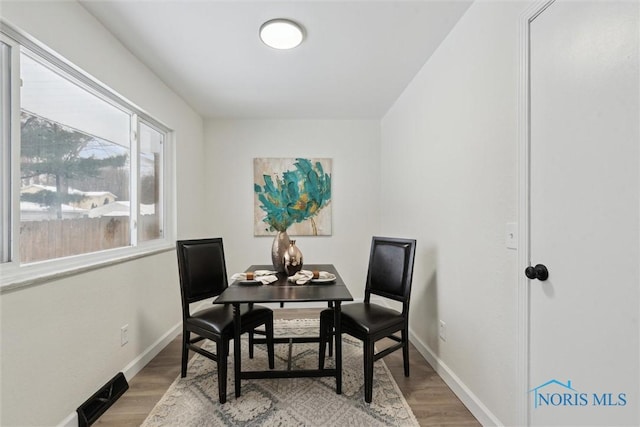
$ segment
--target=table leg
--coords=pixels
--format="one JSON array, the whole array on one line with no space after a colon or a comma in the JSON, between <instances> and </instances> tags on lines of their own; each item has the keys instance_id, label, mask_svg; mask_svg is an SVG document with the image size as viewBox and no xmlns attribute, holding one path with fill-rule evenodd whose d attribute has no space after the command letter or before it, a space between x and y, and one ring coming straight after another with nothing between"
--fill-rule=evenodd
<instances>
[{"instance_id":1,"label":"table leg","mask_svg":"<svg viewBox=\"0 0 640 427\"><path fill-rule=\"evenodd\" d=\"M236 398L240 397L241 393L241 343L240 339L241 325L241 317L240 304L236 303L233 304L234 310L234 372L235 390L235 394Z\"/></svg>"},{"instance_id":2,"label":"table leg","mask_svg":"<svg viewBox=\"0 0 640 427\"><path fill-rule=\"evenodd\" d=\"M334 315L334 325L335 353L336 380L336 393L341 395L342 391L342 347L341 324L341 302L336 300L335 304Z\"/></svg>"}]
</instances>

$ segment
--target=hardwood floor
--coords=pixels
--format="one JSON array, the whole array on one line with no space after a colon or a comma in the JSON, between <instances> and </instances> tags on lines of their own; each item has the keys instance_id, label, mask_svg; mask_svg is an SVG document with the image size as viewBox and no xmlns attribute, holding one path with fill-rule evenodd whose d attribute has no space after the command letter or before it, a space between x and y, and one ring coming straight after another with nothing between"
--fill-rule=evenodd
<instances>
[{"instance_id":1,"label":"hardwood floor","mask_svg":"<svg viewBox=\"0 0 640 427\"><path fill-rule=\"evenodd\" d=\"M396 351L383 359L413 411L421 426L437 427L455 426L459 427L480 426L480 424L412 345L410 351L410 378L403 377L402 351ZM128 391L93 424L105 427L137 427L141 424L172 383L180 373L181 338L179 335L130 381ZM276 319L314 318L318 317L318 309L298 309L287 308L274 310Z\"/></svg>"}]
</instances>

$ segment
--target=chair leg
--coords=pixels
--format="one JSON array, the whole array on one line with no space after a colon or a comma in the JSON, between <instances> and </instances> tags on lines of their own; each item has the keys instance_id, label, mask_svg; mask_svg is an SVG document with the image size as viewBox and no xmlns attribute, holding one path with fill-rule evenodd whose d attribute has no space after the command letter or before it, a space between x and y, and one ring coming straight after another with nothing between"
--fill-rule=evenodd
<instances>
[{"instance_id":1,"label":"chair leg","mask_svg":"<svg viewBox=\"0 0 640 427\"><path fill-rule=\"evenodd\" d=\"M253 330L252 330L248 332L249 337L248 338L249 354L249 358L252 359L253 359L254 355L254 334Z\"/></svg>"},{"instance_id":2,"label":"chair leg","mask_svg":"<svg viewBox=\"0 0 640 427\"><path fill-rule=\"evenodd\" d=\"M404 375L405 377L409 377L409 365L410 367L409 358L409 348L408 331L407 329L403 329L401 333L401 336L403 344L403 355Z\"/></svg>"},{"instance_id":3,"label":"chair leg","mask_svg":"<svg viewBox=\"0 0 640 427\"><path fill-rule=\"evenodd\" d=\"M219 392L219 401L222 405L226 402L227 380L227 370L229 347L229 340L223 338L220 342L216 343L218 360L217 360Z\"/></svg>"},{"instance_id":4,"label":"chair leg","mask_svg":"<svg viewBox=\"0 0 640 427\"><path fill-rule=\"evenodd\" d=\"M364 371L364 378L365 400L366 403L372 403L373 372L374 362L374 342L368 339L363 342Z\"/></svg>"},{"instance_id":5,"label":"chair leg","mask_svg":"<svg viewBox=\"0 0 640 427\"><path fill-rule=\"evenodd\" d=\"M268 355L269 369L274 369L274 358L275 360L274 351L274 340L273 342L274 332L273 319L272 317L266 322L265 327L267 346Z\"/></svg>"},{"instance_id":6,"label":"chair leg","mask_svg":"<svg viewBox=\"0 0 640 427\"><path fill-rule=\"evenodd\" d=\"M334 336L334 316L332 312L331 315L327 316L325 319L321 319L321 324L324 320L324 328L321 329L325 332L325 341L328 345L328 356L333 358ZM331 302L330 306L333 307L333 305Z\"/></svg>"},{"instance_id":7,"label":"chair leg","mask_svg":"<svg viewBox=\"0 0 640 427\"><path fill-rule=\"evenodd\" d=\"M181 373L182 378L186 377L187 370L188 356L190 336L190 332L189 332L184 329L183 328L182 345L182 350Z\"/></svg>"},{"instance_id":8,"label":"chair leg","mask_svg":"<svg viewBox=\"0 0 640 427\"><path fill-rule=\"evenodd\" d=\"M327 334L327 325L321 320L320 324L319 337L319 362L318 369L324 369L325 355L326 350Z\"/></svg>"},{"instance_id":9,"label":"chair leg","mask_svg":"<svg viewBox=\"0 0 640 427\"><path fill-rule=\"evenodd\" d=\"M332 335L330 334L329 333L328 342L329 351L328 353L329 357L333 357L333 353L334 339L332 339ZM331 328L329 332L333 332L333 315L331 315L330 318L330 322L327 328ZM332 302L328 302L328 306L329 308L333 308L334 307L334 303Z\"/></svg>"}]
</instances>

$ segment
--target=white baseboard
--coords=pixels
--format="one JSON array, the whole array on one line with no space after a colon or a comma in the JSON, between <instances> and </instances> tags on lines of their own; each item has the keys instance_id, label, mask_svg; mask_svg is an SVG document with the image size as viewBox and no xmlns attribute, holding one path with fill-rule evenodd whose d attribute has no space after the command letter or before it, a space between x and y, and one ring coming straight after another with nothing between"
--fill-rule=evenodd
<instances>
[{"instance_id":1,"label":"white baseboard","mask_svg":"<svg viewBox=\"0 0 640 427\"><path fill-rule=\"evenodd\" d=\"M73 412L60 423L56 426L59 427L78 427L79 423L78 416L77 412Z\"/></svg>"},{"instance_id":2,"label":"white baseboard","mask_svg":"<svg viewBox=\"0 0 640 427\"><path fill-rule=\"evenodd\" d=\"M132 361L123 368L122 371L128 382L132 378L177 336L182 332L182 321L172 327L162 336ZM78 427L79 423L77 411L66 417L63 421L59 423L57 427Z\"/></svg>"},{"instance_id":3,"label":"white baseboard","mask_svg":"<svg viewBox=\"0 0 640 427\"><path fill-rule=\"evenodd\" d=\"M410 330L410 341L415 346L418 351L433 368L436 372L469 410L478 420L484 426L500 426L504 425L482 402L446 364L441 360Z\"/></svg>"},{"instance_id":4,"label":"white baseboard","mask_svg":"<svg viewBox=\"0 0 640 427\"><path fill-rule=\"evenodd\" d=\"M409 334L410 342L415 346L418 351L462 402L483 426L500 426L504 425L461 380L448 366L433 353L423 341L418 338L410 327ZM372 298L372 302L392 308L384 298Z\"/></svg>"},{"instance_id":5,"label":"white baseboard","mask_svg":"<svg viewBox=\"0 0 640 427\"><path fill-rule=\"evenodd\" d=\"M178 335L182 332L182 320L179 323L175 325L142 353L127 365L122 371L128 382L145 366Z\"/></svg>"}]
</instances>

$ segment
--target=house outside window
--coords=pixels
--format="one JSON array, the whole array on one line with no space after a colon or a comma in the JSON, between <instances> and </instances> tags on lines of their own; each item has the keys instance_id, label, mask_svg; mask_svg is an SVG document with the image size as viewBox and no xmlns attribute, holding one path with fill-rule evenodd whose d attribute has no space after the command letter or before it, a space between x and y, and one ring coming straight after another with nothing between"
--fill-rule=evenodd
<instances>
[{"instance_id":1,"label":"house outside window","mask_svg":"<svg viewBox=\"0 0 640 427\"><path fill-rule=\"evenodd\" d=\"M170 246L172 241L169 203L172 199L167 192L171 169L168 164L172 132L164 125L49 50L2 23L0 97L2 108L0 119L2 182L0 189L0 206L2 214L0 225L0 265L3 269L3 286L22 280L127 258Z\"/></svg>"}]
</instances>

